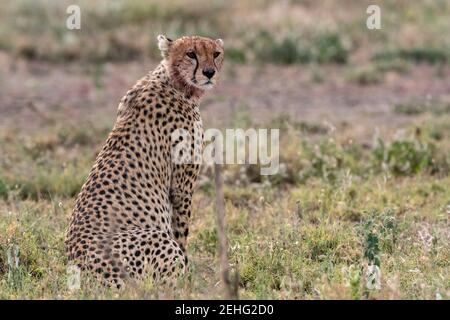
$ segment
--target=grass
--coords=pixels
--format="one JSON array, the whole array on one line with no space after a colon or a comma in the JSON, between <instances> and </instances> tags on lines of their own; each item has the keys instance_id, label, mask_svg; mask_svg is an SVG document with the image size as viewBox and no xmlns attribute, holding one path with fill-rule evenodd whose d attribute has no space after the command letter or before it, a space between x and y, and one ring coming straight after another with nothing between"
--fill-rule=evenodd
<instances>
[{"instance_id":1,"label":"grass","mask_svg":"<svg viewBox=\"0 0 450 320\"><path fill-rule=\"evenodd\" d=\"M368 85L375 84L383 82L385 77L387 73L392 72L403 74L408 72L411 68L411 63L399 58L394 59L378 60L367 65L363 66L350 67L348 71L346 76L347 80L357 83L361 85Z\"/></svg>"},{"instance_id":2,"label":"grass","mask_svg":"<svg viewBox=\"0 0 450 320\"><path fill-rule=\"evenodd\" d=\"M421 125L421 135L380 140L369 149L360 147L356 138L350 146L334 133L313 129L314 124L294 124L282 118L273 121L282 123L282 174L256 183L245 177L253 171L234 167L227 168L225 193L230 247L229 252L233 270L239 274L240 297L251 299L383 299L390 298L423 299L448 298L450 287L448 233L449 188L448 163L449 147L447 143L449 118L434 116ZM217 236L214 219L214 190L205 185L196 192L194 199L194 214L189 249L193 266L191 276L182 283L177 291L163 295L146 280L121 292L104 288L84 277L80 291L70 291L67 286L67 265L63 241L68 219L74 204L74 198L107 132L106 127L92 125L88 134L96 139L86 139L86 128L66 130L56 126L44 134L25 136L3 132L1 150L6 156L0 167L0 297L4 299L26 298L99 299L122 298L221 298L221 293L218 285ZM373 266L377 266L381 274L380 289L368 287ZM236 112L235 122L247 124L249 120L243 107ZM434 140L429 127L441 127L442 140ZM418 128L409 128L413 134Z\"/></svg>"},{"instance_id":3,"label":"grass","mask_svg":"<svg viewBox=\"0 0 450 320\"><path fill-rule=\"evenodd\" d=\"M392 116L409 119L409 125L375 137L371 144L352 131L358 124L347 123L344 129L334 129L320 122L294 120L291 116L281 114L267 120L267 128L280 128L280 170L275 176L261 177L258 165L226 166L224 174L231 271L238 273L240 296L245 299L450 299L450 260L448 216L450 212L450 107L446 102L413 100L392 105ZM429 1L391 0L382 3L382 30L369 31L365 28L366 10L371 1L348 1L344 7L336 2L288 1L283 4L263 0L247 1L142 1L40 1L23 0L0 2L0 50L24 59L50 62L49 69L72 60L86 66L92 74L91 84L99 91L104 89L109 62L160 57L155 41L156 34L164 33L171 37L193 34L225 38L227 60L239 64L306 64L313 85L323 83L328 76L323 64L340 64L347 70L346 80L361 85L379 84L391 73L405 73L417 63L435 64L437 72L445 72L448 61L450 4L445 0ZM17 129L13 122L0 129L0 290L0 299L92 299L221 298L214 207L215 190L211 168L203 167L200 185L194 196L194 213L188 247L192 273L173 292L161 293L146 280L119 291L102 287L84 275L80 290L69 290L67 283L69 279L64 243L64 236L75 198L112 124L93 113L93 121L82 125L55 111L38 130ZM250 108L238 100L228 127L248 128L253 126ZM65 10L68 4L79 4L82 9L82 31L68 31L65 27ZM379 271L381 279L373 278Z\"/></svg>"},{"instance_id":4,"label":"grass","mask_svg":"<svg viewBox=\"0 0 450 320\"><path fill-rule=\"evenodd\" d=\"M341 64L346 62L348 58L348 51L344 46L341 38L339 34L330 32L326 32L315 35L311 40L307 41L292 34L290 34L281 38L277 35L275 35L266 30L262 30L250 43L248 46L254 48L255 56L258 61L282 64L305 63L336 63Z\"/></svg>"},{"instance_id":5,"label":"grass","mask_svg":"<svg viewBox=\"0 0 450 320\"><path fill-rule=\"evenodd\" d=\"M421 47L417 48L399 49L391 51L375 54L373 58L375 60L388 60L400 59L413 62L415 63L426 62L433 64L438 63L446 63L450 57L448 50L443 49L439 48L422 48Z\"/></svg>"},{"instance_id":6,"label":"grass","mask_svg":"<svg viewBox=\"0 0 450 320\"><path fill-rule=\"evenodd\" d=\"M444 115L450 113L450 105L443 103L430 103L418 101L410 101L412 102L398 104L394 105L394 112L399 114L410 115L416 115L428 112L438 115Z\"/></svg>"},{"instance_id":7,"label":"grass","mask_svg":"<svg viewBox=\"0 0 450 320\"><path fill-rule=\"evenodd\" d=\"M0 4L0 49L27 59L48 61L58 63L75 60L94 63L129 60L146 57L156 58L160 56L154 39L158 33L165 33L174 38L187 34L194 34L225 38L228 59L238 63L249 62L267 62L281 64L304 63L346 63L354 56L366 56L366 64L370 59L388 61L397 60L443 64L448 63L448 49L450 45L446 32L449 27L448 17L450 7L447 1L385 1L381 6L383 29L371 31L365 27L366 11L371 1L348 1L344 7L334 3L290 1L283 5L262 0L245 3L238 1L208 1L204 0L174 1L154 1L150 3L143 0L112 2L104 0L94 2L85 0L42 1L22 0ZM66 7L76 4L82 9L81 30L72 31L65 28Z\"/></svg>"}]
</instances>

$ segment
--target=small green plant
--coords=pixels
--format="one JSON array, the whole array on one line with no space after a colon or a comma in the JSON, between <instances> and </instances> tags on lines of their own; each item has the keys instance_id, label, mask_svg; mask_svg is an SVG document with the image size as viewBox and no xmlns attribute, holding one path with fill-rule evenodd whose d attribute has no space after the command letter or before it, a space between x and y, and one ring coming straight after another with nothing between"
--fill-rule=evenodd
<instances>
[{"instance_id":1,"label":"small green plant","mask_svg":"<svg viewBox=\"0 0 450 320\"><path fill-rule=\"evenodd\" d=\"M325 32L318 35L314 38L313 44L313 48L314 58L317 62L322 63L335 63L342 64L347 62L348 56L348 50L344 46L341 39L340 35L338 33L330 32Z\"/></svg>"},{"instance_id":2,"label":"small green plant","mask_svg":"<svg viewBox=\"0 0 450 320\"><path fill-rule=\"evenodd\" d=\"M348 72L347 76L348 80L357 83L361 85L369 85L376 84L382 82L383 78L383 73L379 71L376 67L372 66L367 66L369 67L360 67L352 70Z\"/></svg>"},{"instance_id":3,"label":"small green plant","mask_svg":"<svg viewBox=\"0 0 450 320\"><path fill-rule=\"evenodd\" d=\"M311 61L311 55L310 51L301 47L301 41L300 41L292 35L287 35L280 39L276 39L271 32L265 30L261 30L255 40L250 42L248 46L253 48L256 59L261 61L282 64L305 63Z\"/></svg>"},{"instance_id":4,"label":"small green plant","mask_svg":"<svg viewBox=\"0 0 450 320\"><path fill-rule=\"evenodd\" d=\"M383 216L380 225L380 230L381 236L380 247L384 252L392 254L394 253L397 240L397 235L399 232L398 227L398 223L394 215L391 211L387 211Z\"/></svg>"},{"instance_id":5,"label":"small green plant","mask_svg":"<svg viewBox=\"0 0 450 320\"><path fill-rule=\"evenodd\" d=\"M200 232L197 236L197 238L194 245L201 251L207 252L214 255L217 250L218 242L218 237L216 229L205 229Z\"/></svg>"},{"instance_id":6,"label":"small green plant","mask_svg":"<svg viewBox=\"0 0 450 320\"><path fill-rule=\"evenodd\" d=\"M380 267L381 263L381 259L380 252L394 254L395 246L397 239L397 235L399 231L398 224L393 211L391 209L387 209L382 212L374 211L370 213L366 213L365 216L369 215L361 225L362 236L364 239L364 257L370 265L375 265Z\"/></svg>"},{"instance_id":7,"label":"small green plant","mask_svg":"<svg viewBox=\"0 0 450 320\"><path fill-rule=\"evenodd\" d=\"M399 114L412 115L416 115L424 113L427 109L426 105L425 105L421 103L402 103L394 105L394 112Z\"/></svg>"},{"instance_id":8,"label":"small green plant","mask_svg":"<svg viewBox=\"0 0 450 320\"><path fill-rule=\"evenodd\" d=\"M243 64L246 62L247 58L245 51L245 50L237 48L227 48L226 53L226 59L228 59L234 62L238 63Z\"/></svg>"},{"instance_id":9,"label":"small green plant","mask_svg":"<svg viewBox=\"0 0 450 320\"><path fill-rule=\"evenodd\" d=\"M362 226L363 246L363 256L366 262L365 267L366 283L364 291L363 291L366 298L368 298L372 289L380 289L380 268L381 264L380 247L380 235L379 226L377 223L377 218L374 214L364 222Z\"/></svg>"},{"instance_id":10,"label":"small green plant","mask_svg":"<svg viewBox=\"0 0 450 320\"><path fill-rule=\"evenodd\" d=\"M395 175L407 175L416 174L427 169L433 170L434 166L434 160L435 148L433 144L427 144L414 140L396 140L389 144L387 144L379 138L376 147L372 150L373 161L376 168L386 170Z\"/></svg>"},{"instance_id":11,"label":"small green plant","mask_svg":"<svg viewBox=\"0 0 450 320\"><path fill-rule=\"evenodd\" d=\"M370 263L368 264L380 266L380 260L379 251L380 253L379 244L379 239L377 234L371 230L370 229L370 228L372 226L369 222L365 227L367 232L365 237L364 256L368 261Z\"/></svg>"},{"instance_id":12,"label":"small green plant","mask_svg":"<svg viewBox=\"0 0 450 320\"><path fill-rule=\"evenodd\" d=\"M103 88L103 84L102 80L104 73L104 63L99 63L96 63L94 68L93 75L92 75L95 88L98 90L102 89Z\"/></svg>"},{"instance_id":13,"label":"small green plant","mask_svg":"<svg viewBox=\"0 0 450 320\"><path fill-rule=\"evenodd\" d=\"M361 270L358 268L350 268L349 273L349 282L351 293L351 295L352 299L357 300L361 299Z\"/></svg>"},{"instance_id":14,"label":"small green plant","mask_svg":"<svg viewBox=\"0 0 450 320\"><path fill-rule=\"evenodd\" d=\"M300 155L308 160L307 165L300 173L301 180L305 180L311 177L319 177L331 183L336 183L346 170L354 173L361 173L364 171L359 162L362 156L360 148L356 145L343 145L338 143L332 139L323 139L317 144L313 145L303 142Z\"/></svg>"},{"instance_id":15,"label":"small green plant","mask_svg":"<svg viewBox=\"0 0 450 320\"><path fill-rule=\"evenodd\" d=\"M8 195L8 189L6 183L2 178L0 175L0 198L7 199Z\"/></svg>"},{"instance_id":16,"label":"small green plant","mask_svg":"<svg viewBox=\"0 0 450 320\"><path fill-rule=\"evenodd\" d=\"M12 245L7 248L6 252L7 258L7 283L9 288L13 290L20 290L22 287L23 280L26 275L25 271L20 264L19 248L15 245Z\"/></svg>"},{"instance_id":17,"label":"small green plant","mask_svg":"<svg viewBox=\"0 0 450 320\"><path fill-rule=\"evenodd\" d=\"M433 127L429 129L429 133L428 134L430 138L436 141L440 141L442 140L444 136L443 131L441 128L435 127Z\"/></svg>"}]
</instances>

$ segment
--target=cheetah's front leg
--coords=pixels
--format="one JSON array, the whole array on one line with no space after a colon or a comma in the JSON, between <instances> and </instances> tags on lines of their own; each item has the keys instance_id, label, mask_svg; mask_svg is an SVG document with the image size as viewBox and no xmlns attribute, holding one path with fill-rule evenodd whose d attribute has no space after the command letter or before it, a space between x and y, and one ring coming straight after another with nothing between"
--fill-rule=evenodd
<instances>
[{"instance_id":1,"label":"cheetah's front leg","mask_svg":"<svg viewBox=\"0 0 450 320\"><path fill-rule=\"evenodd\" d=\"M191 210L192 194L186 194L175 191L171 192L171 199L173 208L172 221L172 226L175 239L181 247L183 251L185 251L187 238L189 231L189 226L191 214Z\"/></svg>"},{"instance_id":2,"label":"cheetah's front leg","mask_svg":"<svg viewBox=\"0 0 450 320\"><path fill-rule=\"evenodd\" d=\"M186 249L186 243L189 230L189 225L191 216L191 212L193 191L193 186L196 180L199 166L197 165L177 165L174 170L172 178L172 182L170 192L170 200L172 204L172 226L175 239L183 250L184 252Z\"/></svg>"}]
</instances>

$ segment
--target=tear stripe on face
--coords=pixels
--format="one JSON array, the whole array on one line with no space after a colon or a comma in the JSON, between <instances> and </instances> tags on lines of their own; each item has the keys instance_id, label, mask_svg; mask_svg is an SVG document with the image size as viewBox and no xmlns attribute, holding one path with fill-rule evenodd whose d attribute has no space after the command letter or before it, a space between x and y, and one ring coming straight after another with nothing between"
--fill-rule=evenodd
<instances>
[{"instance_id":1,"label":"tear stripe on face","mask_svg":"<svg viewBox=\"0 0 450 320\"><path fill-rule=\"evenodd\" d=\"M199 63L198 62L197 56L195 56L196 65L194 69L193 76L191 80L194 83L196 83L196 79L195 77L198 67Z\"/></svg>"}]
</instances>

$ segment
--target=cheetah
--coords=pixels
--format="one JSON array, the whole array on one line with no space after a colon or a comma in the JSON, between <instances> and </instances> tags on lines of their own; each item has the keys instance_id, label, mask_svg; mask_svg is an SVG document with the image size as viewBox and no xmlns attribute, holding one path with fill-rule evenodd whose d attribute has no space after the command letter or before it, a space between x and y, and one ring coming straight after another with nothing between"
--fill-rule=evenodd
<instances>
[{"instance_id":1,"label":"cheetah","mask_svg":"<svg viewBox=\"0 0 450 320\"><path fill-rule=\"evenodd\" d=\"M141 279L148 275L158 282L183 277L187 269L186 241L188 236L194 185L199 173L200 165L197 161L190 163L176 163L171 152L174 144L172 133L180 128L195 136L194 130L201 130L201 141L203 133L199 111L199 102L204 93L216 85L223 62L223 40L194 36L184 36L174 41L160 34L157 39L163 59L156 68L138 81L119 102L116 123L97 157L88 177L77 197L66 235L66 243L69 263L91 272L104 284L121 288L130 279Z\"/></svg>"}]
</instances>

